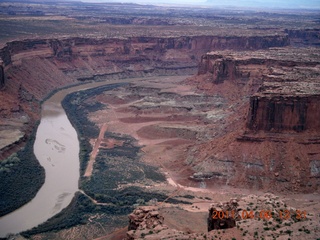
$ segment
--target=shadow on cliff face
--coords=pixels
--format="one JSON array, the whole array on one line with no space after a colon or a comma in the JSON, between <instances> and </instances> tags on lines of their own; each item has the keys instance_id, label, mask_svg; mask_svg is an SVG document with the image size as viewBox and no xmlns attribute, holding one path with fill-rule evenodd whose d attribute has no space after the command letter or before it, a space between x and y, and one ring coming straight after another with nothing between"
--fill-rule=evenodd
<instances>
[{"instance_id":1,"label":"shadow on cliff face","mask_svg":"<svg viewBox=\"0 0 320 240\"><path fill-rule=\"evenodd\" d=\"M227 123L220 135L207 143L198 145L199 153L189 152L196 174L192 177L200 182L203 178L210 185L214 185L216 182L237 187L242 186L257 189L268 189L276 191L299 192L313 192L319 190L319 173L318 169L320 129L319 120L319 96L320 90L317 84L319 77L319 70L317 66L319 61L319 49L284 49L279 49L238 52L222 51L209 53L203 57L199 70L199 75L193 79L199 88L211 93L219 93L227 99L232 106L232 113L226 118ZM192 83L192 79L188 81Z\"/></svg>"}]
</instances>

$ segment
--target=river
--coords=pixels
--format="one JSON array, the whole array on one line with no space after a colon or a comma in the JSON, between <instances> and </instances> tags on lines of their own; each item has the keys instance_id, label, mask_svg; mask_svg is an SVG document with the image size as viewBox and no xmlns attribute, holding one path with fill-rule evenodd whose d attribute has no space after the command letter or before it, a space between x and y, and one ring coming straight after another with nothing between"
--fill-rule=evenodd
<instances>
[{"instance_id":1,"label":"river","mask_svg":"<svg viewBox=\"0 0 320 240\"><path fill-rule=\"evenodd\" d=\"M68 119L66 114L60 103L67 94L81 90L92 88L116 82L93 82L88 84L72 87L59 91L42 104L41 121L37 131L34 146L34 152L36 157L45 170L45 182L36 195L31 201L15 211L0 218L0 237L4 237L10 233L18 233L32 228L44 222L58 213L64 208L68 206L78 189L79 173L79 143L76 132ZM124 81L116 81L118 83Z\"/></svg>"}]
</instances>

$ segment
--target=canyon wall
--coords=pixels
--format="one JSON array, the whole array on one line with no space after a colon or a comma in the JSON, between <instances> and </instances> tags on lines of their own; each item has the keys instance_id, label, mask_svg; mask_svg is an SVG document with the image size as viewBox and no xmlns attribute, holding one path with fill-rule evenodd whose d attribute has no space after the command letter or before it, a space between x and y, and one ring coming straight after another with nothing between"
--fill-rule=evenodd
<instances>
[{"instance_id":1,"label":"canyon wall","mask_svg":"<svg viewBox=\"0 0 320 240\"><path fill-rule=\"evenodd\" d=\"M0 89L4 87L5 83L5 80L4 69L1 63L0 64Z\"/></svg>"},{"instance_id":2,"label":"canyon wall","mask_svg":"<svg viewBox=\"0 0 320 240\"><path fill-rule=\"evenodd\" d=\"M320 135L320 110L320 95L306 96L261 96L255 95L250 98L250 106L247 125L248 129L256 131L262 130L265 131L279 132L288 131L294 131L299 132L308 130L309 131L317 131Z\"/></svg>"},{"instance_id":3,"label":"canyon wall","mask_svg":"<svg viewBox=\"0 0 320 240\"><path fill-rule=\"evenodd\" d=\"M290 44L294 46L319 46L320 44L319 45L320 34L319 29L312 28L310 29L286 29L285 31L288 35L290 39Z\"/></svg>"},{"instance_id":4,"label":"canyon wall","mask_svg":"<svg viewBox=\"0 0 320 240\"><path fill-rule=\"evenodd\" d=\"M35 120L39 119L40 107L40 101L45 98L48 94L58 88L88 80L101 80L158 75L181 75L194 74L197 69L199 60L204 53L216 49L231 49L235 50L267 48L277 46L285 46L289 44L289 40L287 34L279 35L275 34L270 36L252 36L246 37L238 36L230 37L208 36L178 37L166 37L162 38L150 37L135 37L118 39L110 38L83 38L41 39L25 40L8 42L0 51L1 68L0 79L1 94L0 99L0 117L8 120L5 124L12 124L12 129L17 128L12 119L24 115L29 122L18 126L20 132L29 133ZM4 73L6 77L4 82ZM12 146L11 142L7 143Z\"/></svg>"},{"instance_id":5,"label":"canyon wall","mask_svg":"<svg viewBox=\"0 0 320 240\"><path fill-rule=\"evenodd\" d=\"M290 44L287 35L276 36L234 37L200 36L196 37L161 38L147 37L138 37L122 39L103 39L81 38L51 39L44 39L17 41L10 42L0 50L0 57L6 70L10 87L20 86L40 100L57 87L61 87L76 81L113 79L129 77L137 77L155 75L193 74L196 70L200 57L206 52L215 49L231 49L235 50L265 48L275 46L284 46ZM41 87L45 84L46 88Z\"/></svg>"},{"instance_id":6,"label":"canyon wall","mask_svg":"<svg viewBox=\"0 0 320 240\"><path fill-rule=\"evenodd\" d=\"M95 53L98 56L102 55L119 54L132 55L146 53L148 53L143 51L155 51L160 53L166 50L173 49L195 51L201 51L200 56L209 51L214 50L218 50L231 49L235 50L256 49L265 49L271 47L280 47L289 45L290 43L288 35L284 34L282 35L260 36L238 36L230 37L208 36L178 37L168 37L164 38L150 37L137 37L118 39L79 38L53 39L42 39L15 41L7 43L5 47L0 50L0 56L6 65L11 64L11 56L20 53L28 51L33 51L34 56L40 53L40 50L49 49L52 51L53 56L61 59L64 57L81 55L82 46L91 46L91 51Z\"/></svg>"},{"instance_id":7,"label":"canyon wall","mask_svg":"<svg viewBox=\"0 0 320 240\"><path fill-rule=\"evenodd\" d=\"M241 52L233 52L229 51L208 53L202 57L199 67L198 75L207 75L207 80L211 82L213 87L222 84L226 81L237 86L246 86L248 91L241 93L245 96L250 96L250 104L247 121L247 127L249 130L260 131L258 130L279 132L289 130L298 131L303 131L307 130L320 132L319 124L317 120L320 116L319 110L319 74L320 54L319 49L315 48L302 49L284 48L274 48L267 51Z\"/></svg>"},{"instance_id":8,"label":"canyon wall","mask_svg":"<svg viewBox=\"0 0 320 240\"><path fill-rule=\"evenodd\" d=\"M320 77L320 50L316 48L275 48L266 50L234 52L228 51L221 51L209 53L202 57L198 72L197 87L205 86L207 90L215 94L219 93L228 99L233 109L226 121L223 132L208 143L198 145L199 153L189 153L199 163L192 165L196 172L192 177L197 180L209 176L212 182L237 186L241 185L256 188L293 191L312 192L320 189L319 177L320 137L320 89L319 85Z\"/></svg>"}]
</instances>

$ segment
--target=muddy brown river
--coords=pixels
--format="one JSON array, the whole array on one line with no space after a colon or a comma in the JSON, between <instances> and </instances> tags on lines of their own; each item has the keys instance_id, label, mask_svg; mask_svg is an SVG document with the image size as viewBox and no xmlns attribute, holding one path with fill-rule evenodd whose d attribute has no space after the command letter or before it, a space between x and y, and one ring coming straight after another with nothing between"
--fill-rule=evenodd
<instances>
[{"instance_id":1,"label":"muddy brown river","mask_svg":"<svg viewBox=\"0 0 320 240\"><path fill-rule=\"evenodd\" d=\"M3 237L10 233L18 233L32 228L44 222L58 213L64 208L68 206L74 195L78 190L79 172L79 142L77 137L77 133L69 121L65 112L60 103L66 95L73 92L96 87L116 82L108 82L94 82L62 90L55 94L42 105L42 111L41 122L37 130L34 146L34 152L38 160L45 170L45 182L37 194L31 201L15 211L0 218L0 237ZM117 83L125 81L117 81Z\"/></svg>"}]
</instances>

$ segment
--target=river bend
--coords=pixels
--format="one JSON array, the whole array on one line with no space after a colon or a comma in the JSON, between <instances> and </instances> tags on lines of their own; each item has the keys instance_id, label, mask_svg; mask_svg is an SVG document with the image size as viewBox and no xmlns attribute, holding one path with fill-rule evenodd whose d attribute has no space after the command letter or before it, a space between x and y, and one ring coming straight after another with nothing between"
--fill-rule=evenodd
<instances>
[{"instance_id":1,"label":"river bend","mask_svg":"<svg viewBox=\"0 0 320 240\"><path fill-rule=\"evenodd\" d=\"M18 233L32 228L44 222L58 213L64 208L68 206L78 189L79 174L79 143L76 131L71 124L61 104L61 102L67 94L81 90L97 87L113 83L111 82L94 82L87 84L73 87L59 91L42 104L41 121L37 131L34 146L34 152L36 157L45 170L45 182L36 195L31 201L15 211L0 218L0 237L4 237L10 233Z\"/></svg>"}]
</instances>

